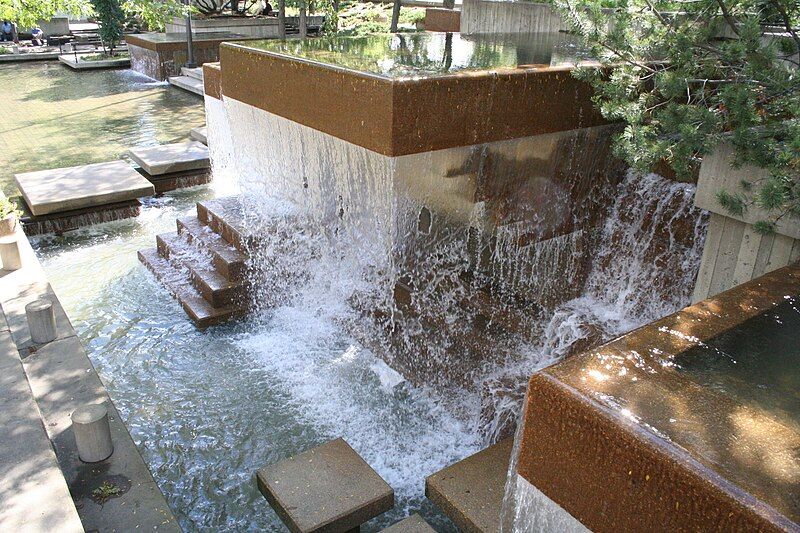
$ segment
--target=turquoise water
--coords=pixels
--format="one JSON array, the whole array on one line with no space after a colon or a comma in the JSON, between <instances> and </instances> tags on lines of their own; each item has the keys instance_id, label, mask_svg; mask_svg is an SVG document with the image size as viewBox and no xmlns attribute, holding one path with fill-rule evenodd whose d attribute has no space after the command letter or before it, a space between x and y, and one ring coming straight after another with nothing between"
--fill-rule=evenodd
<instances>
[{"instance_id":1,"label":"turquoise water","mask_svg":"<svg viewBox=\"0 0 800 533\"><path fill-rule=\"evenodd\" d=\"M137 260L136 250L154 245L157 233L174 231L175 218L192 213L195 201L215 195L209 188L200 188L149 201L138 219L110 223L56 237L34 239L36 251L79 336L155 478L185 531L279 531L285 528L259 492L252 476L256 469L342 435L396 490L396 510L368 523L365 531L378 531L412 512L421 512L438 530L449 531L454 528L424 497L424 477L478 449L474 429L425 392L409 386L370 353L357 345L335 324L313 309L287 305L244 321L198 331L180 306ZM86 272L92 272L92 283L86 283Z\"/></svg>"}]
</instances>

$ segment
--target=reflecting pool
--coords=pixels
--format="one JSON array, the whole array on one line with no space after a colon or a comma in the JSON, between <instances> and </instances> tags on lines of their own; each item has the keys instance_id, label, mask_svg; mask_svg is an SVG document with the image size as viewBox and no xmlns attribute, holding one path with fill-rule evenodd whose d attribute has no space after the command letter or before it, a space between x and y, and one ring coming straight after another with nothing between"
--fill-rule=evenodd
<instances>
[{"instance_id":1,"label":"reflecting pool","mask_svg":"<svg viewBox=\"0 0 800 533\"><path fill-rule=\"evenodd\" d=\"M12 179L15 173L107 161L118 158L131 146L147 146L187 139L190 129L205 123L202 100L194 95L172 88L130 70L105 70L77 72L56 62L38 62L30 64L0 64L0 86L2 106L0 112L0 188L7 194L15 194Z\"/></svg>"}]
</instances>

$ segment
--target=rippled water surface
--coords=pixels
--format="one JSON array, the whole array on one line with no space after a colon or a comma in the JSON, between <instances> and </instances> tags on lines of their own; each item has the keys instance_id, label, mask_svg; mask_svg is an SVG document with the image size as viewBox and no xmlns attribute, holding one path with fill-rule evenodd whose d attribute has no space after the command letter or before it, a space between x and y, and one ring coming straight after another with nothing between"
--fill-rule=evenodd
<instances>
[{"instance_id":1,"label":"rippled water surface","mask_svg":"<svg viewBox=\"0 0 800 533\"><path fill-rule=\"evenodd\" d=\"M0 188L9 195L14 193L12 182L14 173L108 161L120 157L129 147L187 140L190 129L204 123L203 101L196 96L176 89L129 70L105 70L77 72L57 62L37 62L25 64L0 64L0 168L4 169L0 177Z\"/></svg>"},{"instance_id":2,"label":"rippled water surface","mask_svg":"<svg viewBox=\"0 0 800 533\"><path fill-rule=\"evenodd\" d=\"M441 531L452 527L424 497L424 477L478 449L476 434L423 391L412 388L369 353L356 346L321 310L287 306L242 323L198 331L180 307L137 261L136 250L153 245L155 234L174 230L175 218L191 212L196 200L214 195L205 188L152 200L138 219L108 224L62 236L38 239L35 244L48 276L155 477L185 529L210 531L283 530L281 523L257 490L252 476L257 468L342 435L396 490L396 510L368 525L367 531L376 531L412 512L420 512Z\"/></svg>"}]
</instances>

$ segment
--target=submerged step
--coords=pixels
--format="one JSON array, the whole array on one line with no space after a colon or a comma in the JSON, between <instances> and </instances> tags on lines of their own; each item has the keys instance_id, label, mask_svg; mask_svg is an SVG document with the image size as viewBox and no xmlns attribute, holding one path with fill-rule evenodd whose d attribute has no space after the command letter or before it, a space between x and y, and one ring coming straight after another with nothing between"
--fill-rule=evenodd
<instances>
[{"instance_id":1,"label":"submerged step","mask_svg":"<svg viewBox=\"0 0 800 533\"><path fill-rule=\"evenodd\" d=\"M197 218L203 223L207 225L215 232L241 252L246 255L249 246L254 245L257 239L245 222L240 197L232 196L197 203Z\"/></svg>"},{"instance_id":2,"label":"submerged step","mask_svg":"<svg viewBox=\"0 0 800 533\"><path fill-rule=\"evenodd\" d=\"M157 247L159 254L177 267L184 267L188 270L192 283L206 301L214 307L222 307L230 305L239 306L244 306L244 284L239 281L229 281L214 269L210 257L200 248L191 244L176 233L157 235Z\"/></svg>"},{"instance_id":3,"label":"submerged step","mask_svg":"<svg viewBox=\"0 0 800 533\"><path fill-rule=\"evenodd\" d=\"M181 304L184 310L199 327L205 327L221 323L239 315L243 314L244 310L238 306L228 306L217 308L212 306L194 289L188 272L182 272L166 259L160 256L156 247L138 251L139 260L144 264Z\"/></svg>"},{"instance_id":4,"label":"submerged step","mask_svg":"<svg viewBox=\"0 0 800 533\"><path fill-rule=\"evenodd\" d=\"M435 533L435 530L418 514L413 514L405 519L383 530L382 533Z\"/></svg>"},{"instance_id":5,"label":"submerged step","mask_svg":"<svg viewBox=\"0 0 800 533\"><path fill-rule=\"evenodd\" d=\"M425 492L427 497L434 503L464 532L500 532L500 518L510 457L513 446L513 438L508 438L444 469L426 478Z\"/></svg>"},{"instance_id":6,"label":"submerged step","mask_svg":"<svg viewBox=\"0 0 800 533\"><path fill-rule=\"evenodd\" d=\"M394 491L343 439L339 438L312 449L258 470L256 477L259 489L291 531L300 532L325 531L347 531L358 527L365 522L393 508L394 504Z\"/></svg>"},{"instance_id":7,"label":"submerged step","mask_svg":"<svg viewBox=\"0 0 800 533\"><path fill-rule=\"evenodd\" d=\"M181 67L181 75L197 79L203 81L203 71L202 67L196 67L192 68L188 67Z\"/></svg>"},{"instance_id":8,"label":"submerged step","mask_svg":"<svg viewBox=\"0 0 800 533\"><path fill-rule=\"evenodd\" d=\"M246 267L246 256L225 240L207 225L202 223L197 217L186 217L177 220L177 229L179 234L185 237L188 241L201 247L209 252L214 268L229 281L239 281L243 279Z\"/></svg>"}]
</instances>

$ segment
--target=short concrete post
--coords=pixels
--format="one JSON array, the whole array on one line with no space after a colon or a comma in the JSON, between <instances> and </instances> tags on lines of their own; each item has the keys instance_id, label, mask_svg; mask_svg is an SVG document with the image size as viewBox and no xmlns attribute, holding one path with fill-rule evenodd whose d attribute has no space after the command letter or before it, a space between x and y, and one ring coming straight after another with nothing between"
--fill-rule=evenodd
<instances>
[{"instance_id":1,"label":"short concrete post","mask_svg":"<svg viewBox=\"0 0 800 533\"><path fill-rule=\"evenodd\" d=\"M52 301L45 299L39 299L27 304L25 308L26 315L31 338L34 343L41 344L53 341L57 335L55 316Z\"/></svg>"},{"instance_id":2,"label":"short concrete post","mask_svg":"<svg viewBox=\"0 0 800 533\"><path fill-rule=\"evenodd\" d=\"M4 270L19 270L22 266L22 262L18 242L16 238L0 240L0 261Z\"/></svg>"},{"instance_id":3,"label":"short concrete post","mask_svg":"<svg viewBox=\"0 0 800 533\"><path fill-rule=\"evenodd\" d=\"M71 415L73 428L80 460L84 462L91 463L102 461L110 457L113 452L113 447L107 410L106 405L86 405L75 410Z\"/></svg>"}]
</instances>

